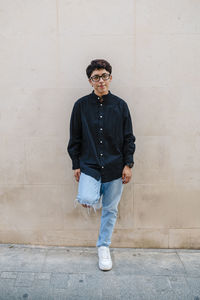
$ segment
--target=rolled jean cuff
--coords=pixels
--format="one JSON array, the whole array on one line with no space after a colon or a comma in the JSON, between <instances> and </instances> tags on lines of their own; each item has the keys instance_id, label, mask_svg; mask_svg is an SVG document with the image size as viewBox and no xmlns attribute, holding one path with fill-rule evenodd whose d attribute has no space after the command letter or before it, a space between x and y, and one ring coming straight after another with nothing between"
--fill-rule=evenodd
<instances>
[{"instance_id":1,"label":"rolled jean cuff","mask_svg":"<svg viewBox=\"0 0 200 300\"><path fill-rule=\"evenodd\" d=\"M79 200L77 197L74 201L74 207L77 207L77 204L85 204L89 206L88 208L87 206L88 210L88 214L90 214L90 209L93 208L96 215L96 210L101 208L102 206L102 199L103 195L101 195L101 196L98 200L91 204L91 202L84 201L84 202Z\"/></svg>"}]
</instances>

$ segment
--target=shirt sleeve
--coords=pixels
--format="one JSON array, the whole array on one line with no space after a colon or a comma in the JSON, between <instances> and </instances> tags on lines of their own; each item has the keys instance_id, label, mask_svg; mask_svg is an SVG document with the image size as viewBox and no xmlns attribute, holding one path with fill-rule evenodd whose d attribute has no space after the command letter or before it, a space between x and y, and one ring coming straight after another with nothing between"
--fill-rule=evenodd
<instances>
[{"instance_id":1,"label":"shirt sleeve","mask_svg":"<svg viewBox=\"0 0 200 300\"><path fill-rule=\"evenodd\" d=\"M127 103L126 102L124 106L123 123L124 142L123 145L123 155L124 165L128 164L129 163L134 163L134 160L133 155L135 151L136 148L135 143L136 139L133 133L131 116L130 113Z\"/></svg>"},{"instance_id":2,"label":"shirt sleeve","mask_svg":"<svg viewBox=\"0 0 200 300\"><path fill-rule=\"evenodd\" d=\"M71 157L72 161L72 170L80 168L80 163L79 159L81 151L82 131L81 119L80 108L77 102L74 105L71 115L70 124L70 138L69 140L67 149L70 157Z\"/></svg>"}]
</instances>

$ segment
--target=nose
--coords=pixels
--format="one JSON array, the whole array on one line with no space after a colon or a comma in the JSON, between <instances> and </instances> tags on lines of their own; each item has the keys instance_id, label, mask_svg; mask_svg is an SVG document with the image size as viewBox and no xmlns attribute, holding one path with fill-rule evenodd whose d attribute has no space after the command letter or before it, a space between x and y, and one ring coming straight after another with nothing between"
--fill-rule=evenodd
<instances>
[{"instance_id":1,"label":"nose","mask_svg":"<svg viewBox=\"0 0 200 300\"><path fill-rule=\"evenodd\" d=\"M100 81L104 82L103 81L102 77L101 76L99 80Z\"/></svg>"}]
</instances>

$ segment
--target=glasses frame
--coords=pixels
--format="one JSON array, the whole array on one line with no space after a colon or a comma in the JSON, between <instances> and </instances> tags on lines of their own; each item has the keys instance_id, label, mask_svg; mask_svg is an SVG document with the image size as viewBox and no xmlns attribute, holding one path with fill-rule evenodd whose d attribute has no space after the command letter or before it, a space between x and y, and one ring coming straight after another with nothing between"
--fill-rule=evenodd
<instances>
[{"instance_id":1,"label":"glasses frame","mask_svg":"<svg viewBox=\"0 0 200 300\"><path fill-rule=\"evenodd\" d=\"M95 75L91 77L89 78L94 82L99 82L101 77L103 80L103 81L107 81L110 77L111 74L109 73L104 73L100 76L101 75ZM107 79L103 79L103 75L106 75L104 74L108 75L108 78ZM94 76L98 76L98 80L93 80L93 78Z\"/></svg>"}]
</instances>

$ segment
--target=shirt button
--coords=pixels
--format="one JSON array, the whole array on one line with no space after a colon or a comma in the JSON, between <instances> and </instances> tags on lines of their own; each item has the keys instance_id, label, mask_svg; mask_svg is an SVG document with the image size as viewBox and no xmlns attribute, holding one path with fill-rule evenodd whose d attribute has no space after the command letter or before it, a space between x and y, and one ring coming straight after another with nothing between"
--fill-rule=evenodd
<instances>
[{"instance_id":1,"label":"shirt button","mask_svg":"<svg viewBox=\"0 0 200 300\"><path fill-rule=\"evenodd\" d=\"M100 143L102 143L102 140L100 140Z\"/></svg>"},{"instance_id":2,"label":"shirt button","mask_svg":"<svg viewBox=\"0 0 200 300\"><path fill-rule=\"evenodd\" d=\"M100 118L102 118L102 115L100 115Z\"/></svg>"}]
</instances>

